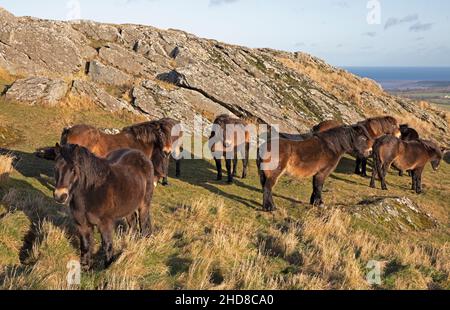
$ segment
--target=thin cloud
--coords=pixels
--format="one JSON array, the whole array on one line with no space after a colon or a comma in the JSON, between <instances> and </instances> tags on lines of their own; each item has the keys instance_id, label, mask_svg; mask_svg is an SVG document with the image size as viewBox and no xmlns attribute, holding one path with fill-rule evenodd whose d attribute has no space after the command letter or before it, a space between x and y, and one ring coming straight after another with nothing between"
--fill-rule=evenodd
<instances>
[{"instance_id":1,"label":"thin cloud","mask_svg":"<svg viewBox=\"0 0 450 310\"><path fill-rule=\"evenodd\" d=\"M362 34L363 36L374 37L378 34L375 32L366 32Z\"/></svg>"},{"instance_id":2,"label":"thin cloud","mask_svg":"<svg viewBox=\"0 0 450 310\"><path fill-rule=\"evenodd\" d=\"M384 28L386 30L395 26L401 25L402 24L411 23L419 20L419 16L416 14L412 15L409 15L402 18L401 19L393 17L389 18L386 23Z\"/></svg>"},{"instance_id":3,"label":"thin cloud","mask_svg":"<svg viewBox=\"0 0 450 310\"><path fill-rule=\"evenodd\" d=\"M210 0L210 6L219 6L225 4L229 4L237 2L239 0Z\"/></svg>"},{"instance_id":4,"label":"thin cloud","mask_svg":"<svg viewBox=\"0 0 450 310\"><path fill-rule=\"evenodd\" d=\"M417 22L408 29L412 32L422 32L431 30L433 26L433 23L425 23Z\"/></svg>"},{"instance_id":5,"label":"thin cloud","mask_svg":"<svg viewBox=\"0 0 450 310\"><path fill-rule=\"evenodd\" d=\"M348 2L346 1L337 1L332 4L340 8L349 8L350 6Z\"/></svg>"}]
</instances>

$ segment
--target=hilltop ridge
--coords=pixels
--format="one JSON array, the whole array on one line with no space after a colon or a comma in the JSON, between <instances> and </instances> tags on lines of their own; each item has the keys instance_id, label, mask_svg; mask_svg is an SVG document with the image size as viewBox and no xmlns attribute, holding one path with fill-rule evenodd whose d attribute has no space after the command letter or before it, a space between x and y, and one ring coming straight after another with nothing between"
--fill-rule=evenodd
<instances>
[{"instance_id":1,"label":"hilltop ridge","mask_svg":"<svg viewBox=\"0 0 450 310\"><path fill-rule=\"evenodd\" d=\"M349 123L358 121L366 117L384 114L392 114L419 124L427 130L448 140L449 128L446 114L429 106L418 106L415 102L389 95L374 81L352 75L346 71L331 66L319 59L301 52L294 53L265 49L253 49L200 38L179 30L161 30L150 26L105 24L89 21L76 21L68 22L45 20L28 17L16 17L4 9L0 9L0 84L4 85L0 91L10 100L36 104L43 103L55 105L69 96L85 97L108 111L127 110L150 119L165 116L171 116L192 124L195 114L203 116L205 121L210 122L217 114L228 113L266 123L279 124L282 130L290 132L303 132L321 120L333 118Z\"/></svg>"}]
</instances>

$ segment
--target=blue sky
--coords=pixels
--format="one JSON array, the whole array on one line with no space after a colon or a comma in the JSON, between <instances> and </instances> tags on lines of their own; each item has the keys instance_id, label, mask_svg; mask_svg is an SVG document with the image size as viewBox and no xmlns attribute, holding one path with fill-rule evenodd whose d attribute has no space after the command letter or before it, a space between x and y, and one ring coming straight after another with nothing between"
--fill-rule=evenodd
<instances>
[{"instance_id":1,"label":"blue sky","mask_svg":"<svg viewBox=\"0 0 450 310\"><path fill-rule=\"evenodd\" d=\"M185 30L199 36L251 47L268 47L291 51L304 51L324 59L332 64L342 66L450 66L450 1L446 0L274 0L97 0L79 0L82 18L105 22L146 24L162 28L173 28ZM0 5L19 16L27 15L45 18L63 20L73 16L68 8L75 0L46 0L36 1L14 0L0 0ZM369 24L367 20L368 15L376 11L367 8L368 3L380 4L379 24Z\"/></svg>"}]
</instances>

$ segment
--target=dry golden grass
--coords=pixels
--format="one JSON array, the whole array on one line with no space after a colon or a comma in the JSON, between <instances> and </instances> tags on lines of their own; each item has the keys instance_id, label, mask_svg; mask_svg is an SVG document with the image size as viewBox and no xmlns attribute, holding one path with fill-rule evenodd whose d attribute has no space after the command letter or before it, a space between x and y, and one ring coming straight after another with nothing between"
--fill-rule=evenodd
<instances>
[{"instance_id":1,"label":"dry golden grass","mask_svg":"<svg viewBox=\"0 0 450 310\"><path fill-rule=\"evenodd\" d=\"M1 183L5 181L9 178L9 175L13 172L14 166L13 168L14 157L11 155L0 155L0 183Z\"/></svg>"},{"instance_id":2,"label":"dry golden grass","mask_svg":"<svg viewBox=\"0 0 450 310\"><path fill-rule=\"evenodd\" d=\"M328 72L322 68L319 68L314 62L306 61L296 61L286 58L278 57L277 60L285 66L291 69L307 76L322 87L323 89L332 94L340 100L352 103L358 106L362 106L363 103L362 96L364 92L369 92L375 95L380 95L384 94L383 90L374 82L368 79L359 79L344 70Z\"/></svg>"},{"instance_id":3,"label":"dry golden grass","mask_svg":"<svg viewBox=\"0 0 450 310\"><path fill-rule=\"evenodd\" d=\"M4 68L0 68L0 82L7 84L10 84L14 82L14 81L18 78L12 75L6 70Z\"/></svg>"},{"instance_id":4,"label":"dry golden grass","mask_svg":"<svg viewBox=\"0 0 450 310\"><path fill-rule=\"evenodd\" d=\"M152 238L142 239L131 233L116 233L115 247L120 256L107 271L83 274L82 287L91 289L246 289L371 289L366 279L366 263L371 260L378 260L385 265L394 265L387 274L382 275L383 282L382 287L397 289L426 289L434 286L433 276L422 270L433 270L448 279L450 264L449 245L411 243L405 235L401 242L385 240L353 227L351 215L340 209L311 210L301 219L291 218L285 209L274 215L274 224L264 231L251 221L236 223L221 197L211 196L192 200L176 209L157 229ZM24 268L18 265L5 271L0 278L0 287L4 289L30 288L63 289L78 288L66 286L66 263L78 256L67 232L71 224L56 213L38 221L36 233L38 237L29 251L30 260L34 264ZM39 196L12 190L3 198L2 202L28 214L45 214L49 212L46 200ZM293 270L286 273L280 273L273 261L280 260ZM171 257L173 263L169 264L160 256ZM175 273L173 268L185 271ZM0 238L0 244L7 241Z\"/></svg>"}]
</instances>

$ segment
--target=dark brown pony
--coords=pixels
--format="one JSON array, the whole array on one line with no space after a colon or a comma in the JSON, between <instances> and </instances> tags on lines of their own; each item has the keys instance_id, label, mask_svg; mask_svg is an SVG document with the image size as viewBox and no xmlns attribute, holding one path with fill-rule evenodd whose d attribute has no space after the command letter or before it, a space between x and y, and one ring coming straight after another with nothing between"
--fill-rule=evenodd
<instances>
[{"instance_id":1,"label":"dark brown pony","mask_svg":"<svg viewBox=\"0 0 450 310\"><path fill-rule=\"evenodd\" d=\"M418 132L413 128L409 127L409 125L405 124L401 125L400 124L401 139L404 141L412 141L419 140L420 138L420 136Z\"/></svg>"},{"instance_id":2,"label":"dark brown pony","mask_svg":"<svg viewBox=\"0 0 450 310\"><path fill-rule=\"evenodd\" d=\"M151 227L150 208L154 187L154 171L152 163L145 154L137 150L118 150L113 152L105 159L98 158L87 149L78 145L66 144L61 147L57 145L55 149L56 156L55 172L56 186L54 192L54 198L59 203L69 205L80 238L81 264L85 267L91 267L92 257L93 230L95 226L99 229L102 240L102 247L105 254L105 266L108 267L113 262L113 234L115 222L122 218L126 218L133 223L135 211L139 212L140 233L145 237L151 235Z\"/></svg>"},{"instance_id":3,"label":"dark brown pony","mask_svg":"<svg viewBox=\"0 0 450 310\"><path fill-rule=\"evenodd\" d=\"M322 194L323 185L327 177L334 171L342 157L345 153L350 152L366 156L370 153L373 141L365 128L362 126L344 126L332 129L315 135L310 139L303 141L296 141L284 139L272 140L260 147L258 154L259 158L257 162L260 174L261 183L264 191L263 202L263 208L267 211L273 211L275 207L272 195L272 190L281 176L285 173L301 178L313 177L313 192L310 201L311 204L317 206L323 205ZM274 143L278 143L278 154L275 150Z\"/></svg>"},{"instance_id":4,"label":"dark brown pony","mask_svg":"<svg viewBox=\"0 0 450 310\"><path fill-rule=\"evenodd\" d=\"M402 124L404 125L400 125L401 139L401 140L406 141L413 141L421 139L417 131L406 124ZM403 171L399 171L399 176L403 176ZM411 174L409 171L409 175L411 176Z\"/></svg>"},{"instance_id":5,"label":"dark brown pony","mask_svg":"<svg viewBox=\"0 0 450 310\"><path fill-rule=\"evenodd\" d=\"M370 186L375 189L375 179L377 174L380 178L383 190L387 190L387 186L385 180L387 172L391 165L400 170L410 170L412 178L412 190L419 194L422 192L422 175L424 168L428 162L431 162L432 168L437 170L443 157L443 151L433 142L425 140L404 141L396 137L387 135L377 140L373 148L373 157L375 165L372 175Z\"/></svg>"},{"instance_id":6,"label":"dark brown pony","mask_svg":"<svg viewBox=\"0 0 450 310\"><path fill-rule=\"evenodd\" d=\"M247 123L240 119L233 118L227 115L221 115L216 118L213 124L212 132L209 141L210 148L216 163L217 171L217 180L222 180L222 157L225 157L227 173L228 173L228 183L232 183L236 173L239 155L243 156L243 171L242 178L246 178L248 171L251 133L246 129ZM233 164L233 171L232 168L232 162Z\"/></svg>"},{"instance_id":7,"label":"dark brown pony","mask_svg":"<svg viewBox=\"0 0 450 310\"><path fill-rule=\"evenodd\" d=\"M393 135L397 137L401 137L401 134L398 122L394 117L388 116L380 117L370 118L357 124L358 125L364 126L370 135L371 139L375 140L385 135ZM367 176L367 157L358 157L357 155L355 174Z\"/></svg>"}]
</instances>

